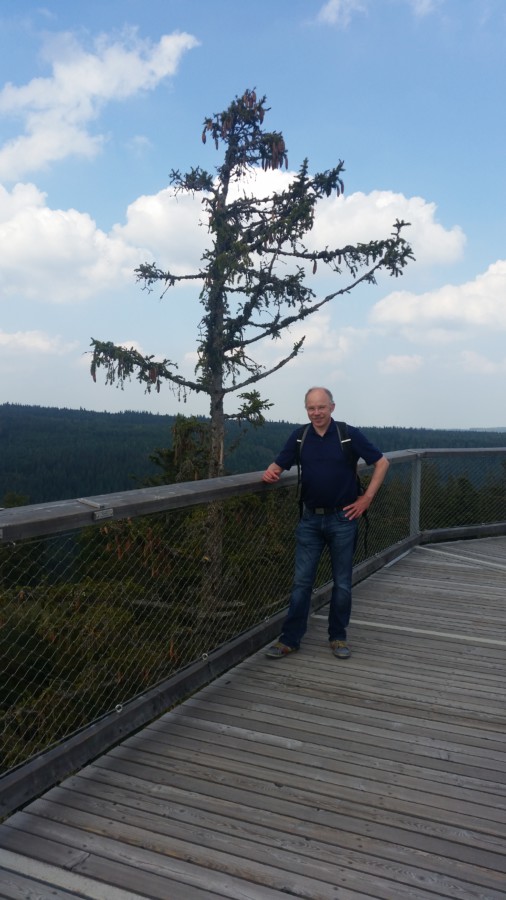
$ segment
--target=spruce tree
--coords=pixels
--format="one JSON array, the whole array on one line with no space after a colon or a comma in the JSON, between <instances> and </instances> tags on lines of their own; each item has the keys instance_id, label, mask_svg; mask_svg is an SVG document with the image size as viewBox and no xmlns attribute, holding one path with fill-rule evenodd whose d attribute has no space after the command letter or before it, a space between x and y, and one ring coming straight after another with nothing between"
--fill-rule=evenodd
<instances>
[{"instance_id":1,"label":"spruce tree","mask_svg":"<svg viewBox=\"0 0 506 900\"><path fill-rule=\"evenodd\" d=\"M406 223L397 219L388 238L363 243L309 250L304 242L313 227L318 200L343 192L343 160L327 171L311 175L306 158L288 186L267 196L253 196L245 186L245 178L252 170L288 168L287 150L282 132L265 130L266 97L258 98L254 90L248 90L236 97L226 110L204 120L202 141L223 150L223 158L214 175L198 166L184 174L174 169L169 177L175 191L202 195L210 234L210 246L204 253L197 271L180 276L153 263L143 263L136 270L137 277L148 290L162 284L164 292L183 283L194 283L203 310L197 344L198 359L194 379L178 374L177 364L168 359L156 360L133 349L93 339L92 375L95 380L98 367L104 366L107 384L117 381L122 384L133 375L150 390L166 382L181 395L192 392L208 394L210 405L210 442L208 477L222 475L225 419L238 419L259 425L271 403L261 397L255 385L297 357L305 339L295 342L291 350L272 368L263 368L253 357L255 346L262 340L279 338L286 329L313 314L339 295L347 294L363 282L374 284L379 270L397 278L414 254L402 234ZM309 283L318 266L325 266L345 283L323 297L317 297ZM227 396L236 393L241 401L235 411L224 410Z\"/></svg>"}]
</instances>

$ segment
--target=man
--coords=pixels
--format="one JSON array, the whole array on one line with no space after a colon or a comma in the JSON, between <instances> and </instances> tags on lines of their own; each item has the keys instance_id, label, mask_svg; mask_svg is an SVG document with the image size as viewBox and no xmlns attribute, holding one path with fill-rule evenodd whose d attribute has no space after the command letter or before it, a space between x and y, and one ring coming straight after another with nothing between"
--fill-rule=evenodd
<instances>
[{"instance_id":1,"label":"man","mask_svg":"<svg viewBox=\"0 0 506 900\"><path fill-rule=\"evenodd\" d=\"M347 426L353 454L375 468L364 494L359 495L356 474L343 452L337 428L332 416L335 406L331 392L325 387L312 387L305 395L305 405L310 424L300 452L302 515L296 530L295 572L288 613L279 640L265 651L268 657L278 659L298 650L307 626L312 591L319 561L325 546L329 547L333 576L328 625L329 644L334 656L341 660L349 658L352 654L346 640L351 611L352 565L357 536L358 520L371 504L385 477L389 463L377 448L373 446L359 429ZM278 482L282 470L288 470L297 460L297 440L301 435L300 428L293 432L274 462L270 464L263 475L263 481L270 483Z\"/></svg>"}]
</instances>

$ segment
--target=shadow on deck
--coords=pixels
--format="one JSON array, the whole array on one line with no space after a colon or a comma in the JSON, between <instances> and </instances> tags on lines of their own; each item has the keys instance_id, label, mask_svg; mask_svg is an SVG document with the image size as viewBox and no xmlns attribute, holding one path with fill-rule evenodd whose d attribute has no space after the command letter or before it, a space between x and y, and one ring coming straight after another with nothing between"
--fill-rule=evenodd
<instances>
[{"instance_id":1,"label":"shadow on deck","mask_svg":"<svg viewBox=\"0 0 506 900\"><path fill-rule=\"evenodd\" d=\"M294 897L348 900L451 897L480 900L506 897L506 762L504 688L506 639L506 537L420 546L355 587L350 661L336 661L327 649L325 609L314 616L300 653L275 662L258 652L180 705L0 825L0 895L6 898L69 898L196 900L213 897L254 900Z\"/></svg>"}]
</instances>

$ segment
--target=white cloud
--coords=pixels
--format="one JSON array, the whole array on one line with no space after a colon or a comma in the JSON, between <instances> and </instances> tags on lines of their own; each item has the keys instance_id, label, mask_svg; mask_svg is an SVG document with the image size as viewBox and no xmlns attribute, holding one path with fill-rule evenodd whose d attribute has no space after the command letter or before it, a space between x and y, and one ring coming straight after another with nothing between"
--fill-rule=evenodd
<instances>
[{"instance_id":1,"label":"white cloud","mask_svg":"<svg viewBox=\"0 0 506 900\"><path fill-rule=\"evenodd\" d=\"M412 10L414 15L421 18L434 12L441 6L441 0L407 0L408 3Z\"/></svg>"},{"instance_id":2,"label":"white cloud","mask_svg":"<svg viewBox=\"0 0 506 900\"><path fill-rule=\"evenodd\" d=\"M46 333L36 330L20 332L8 333L0 330L0 345L3 353L7 353L17 354L21 352L32 354L41 354L55 356L62 356L74 351L78 346L77 342L64 340L59 336L51 336Z\"/></svg>"},{"instance_id":3,"label":"white cloud","mask_svg":"<svg viewBox=\"0 0 506 900\"><path fill-rule=\"evenodd\" d=\"M35 11L37 15L47 20L52 21L56 21L58 17L56 13L52 11L45 7L38 6Z\"/></svg>"},{"instance_id":4,"label":"white cloud","mask_svg":"<svg viewBox=\"0 0 506 900\"><path fill-rule=\"evenodd\" d=\"M314 226L306 241L307 249L314 250L327 246L333 248L348 244L388 238L397 219L410 223L403 233L404 238L412 245L417 265L429 266L453 264L463 258L466 241L465 232L457 225L447 229L437 221L437 205L418 196L408 197L396 192L375 190L367 194L360 192L324 199L317 204ZM246 184L241 184L240 190L259 197L286 190L296 176L295 172L258 170L250 174ZM239 189L234 185L231 191L232 198L239 194ZM409 269L415 264L409 263Z\"/></svg>"},{"instance_id":5,"label":"white cloud","mask_svg":"<svg viewBox=\"0 0 506 900\"><path fill-rule=\"evenodd\" d=\"M421 328L417 325L413 325L402 329L402 337L415 344L424 344L434 346L447 346L465 340L466 336L466 332L464 328L454 325L451 329L442 327Z\"/></svg>"},{"instance_id":6,"label":"white cloud","mask_svg":"<svg viewBox=\"0 0 506 900\"><path fill-rule=\"evenodd\" d=\"M133 155L139 158L143 157L147 151L148 151L154 146L148 137L144 135L136 135L127 142L127 147Z\"/></svg>"},{"instance_id":7,"label":"white cloud","mask_svg":"<svg viewBox=\"0 0 506 900\"><path fill-rule=\"evenodd\" d=\"M259 347L257 359L268 368L276 361L288 355L295 343L305 336L302 353L298 358L303 366L312 370L315 366L338 368L346 363L352 356L357 347L367 338L368 331L348 326L337 329L333 327L331 310L325 309L302 322L297 322L277 340L264 341Z\"/></svg>"},{"instance_id":8,"label":"white cloud","mask_svg":"<svg viewBox=\"0 0 506 900\"><path fill-rule=\"evenodd\" d=\"M156 194L141 196L128 206L126 224L114 226L112 236L132 246L140 246L149 247L150 260L138 258L136 263L155 260L158 265L169 270L176 275L183 275L193 273L198 269L201 256L209 242L208 230L203 223L199 228L202 217L202 208L201 197L184 194L174 195L173 189L164 189Z\"/></svg>"},{"instance_id":9,"label":"white cloud","mask_svg":"<svg viewBox=\"0 0 506 900\"><path fill-rule=\"evenodd\" d=\"M355 13L361 13L366 11L366 7L362 0L328 0L318 13L318 20L324 23L346 28Z\"/></svg>"},{"instance_id":10,"label":"white cloud","mask_svg":"<svg viewBox=\"0 0 506 900\"><path fill-rule=\"evenodd\" d=\"M418 295L405 291L391 293L376 304L371 312L371 321L375 324L393 329L401 329L406 336L416 335L419 340L423 331L430 340L434 328L438 331L451 334L460 330L473 330L480 329L494 332L506 329L506 260L499 260L472 281L459 285L446 285L436 290Z\"/></svg>"},{"instance_id":11,"label":"white cloud","mask_svg":"<svg viewBox=\"0 0 506 900\"><path fill-rule=\"evenodd\" d=\"M41 208L45 205L46 197L45 193L41 192L35 185L30 183L24 184L19 183L15 185L10 193L0 183L0 223L7 223L28 208L33 210Z\"/></svg>"},{"instance_id":12,"label":"white cloud","mask_svg":"<svg viewBox=\"0 0 506 900\"><path fill-rule=\"evenodd\" d=\"M373 0L327 0L318 13L317 20L326 24L335 25L338 27L345 28L349 25L354 15L360 13L367 13L372 4ZM442 0L400 0L408 5L414 15L419 18L423 17L437 11L442 4Z\"/></svg>"},{"instance_id":13,"label":"white cloud","mask_svg":"<svg viewBox=\"0 0 506 900\"><path fill-rule=\"evenodd\" d=\"M385 239L390 235L396 218L411 224L401 234L411 245L418 265L432 265L454 263L462 257L466 239L460 227L444 228L436 219L437 205L418 197L406 198L403 194L377 190L367 194L359 192L322 201L318 209L314 227L308 242L309 248L334 247L354 243Z\"/></svg>"},{"instance_id":14,"label":"white cloud","mask_svg":"<svg viewBox=\"0 0 506 900\"><path fill-rule=\"evenodd\" d=\"M73 155L92 158L98 153L103 142L103 135L92 135L88 129L106 103L123 100L142 91L153 89L165 78L175 74L183 53L199 44L194 37L184 33L162 36L157 44L140 40L134 30L122 34L122 39L114 41L103 35L95 41L94 52L88 52L69 34L59 35L46 44L45 56L52 69L52 77L34 79L20 88L8 83L0 93L0 113L4 116L16 116L24 121L26 133L7 142L0 150L0 180L14 181L51 163Z\"/></svg>"},{"instance_id":15,"label":"white cloud","mask_svg":"<svg viewBox=\"0 0 506 900\"><path fill-rule=\"evenodd\" d=\"M108 235L99 229L89 215L75 210L52 210L45 205L45 196L32 185L16 185L11 194L0 188L0 284L2 297L6 302L12 295L52 303L72 303L83 300L112 287L117 288L126 283L133 283L133 271L144 251L138 247L132 247L114 234Z\"/></svg>"},{"instance_id":16,"label":"white cloud","mask_svg":"<svg viewBox=\"0 0 506 900\"><path fill-rule=\"evenodd\" d=\"M378 367L382 374L405 375L415 373L422 367L423 363L422 357L418 355L391 355L379 362Z\"/></svg>"},{"instance_id":17,"label":"white cloud","mask_svg":"<svg viewBox=\"0 0 506 900\"><path fill-rule=\"evenodd\" d=\"M311 366L315 364L336 367L343 365L351 356L356 345L363 340L364 333L354 327L346 327L338 330L332 327L331 316L330 312L319 312L312 320L299 323L292 329L286 339L286 345L293 343L305 336L303 356L304 362Z\"/></svg>"},{"instance_id":18,"label":"white cloud","mask_svg":"<svg viewBox=\"0 0 506 900\"><path fill-rule=\"evenodd\" d=\"M134 283L134 270L141 262L153 262L179 276L197 273L204 250L211 242L200 196L177 194L170 187L152 195L141 195L128 206L125 223L116 225L107 233L99 229L89 214L73 210L50 209L45 194L32 184L18 183L10 192L0 186L0 286L3 299L15 296L51 303L75 303ZM388 236L395 218L407 218L412 224L407 236L414 248L418 265L454 262L462 253L465 238L459 228L446 229L436 221L436 206L418 197L409 198L389 192L375 191L368 195L361 193L323 201L317 208L315 226L307 242L309 248L331 247ZM260 196L286 188L295 173L254 173L247 184L247 190ZM317 293L324 294L325 267L320 266L310 285ZM189 280L187 286L200 288L200 282Z\"/></svg>"},{"instance_id":19,"label":"white cloud","mask_svg":"<svg viewBox=\"0 0 506 900\"><path fill-rule=\"evenodd\" d=\"M462 351L461 358L462 364L465 371L472 374L491 376L506 374L506 357L497 362L493 361L474 351Z\"/></svg>"}]
</instances>

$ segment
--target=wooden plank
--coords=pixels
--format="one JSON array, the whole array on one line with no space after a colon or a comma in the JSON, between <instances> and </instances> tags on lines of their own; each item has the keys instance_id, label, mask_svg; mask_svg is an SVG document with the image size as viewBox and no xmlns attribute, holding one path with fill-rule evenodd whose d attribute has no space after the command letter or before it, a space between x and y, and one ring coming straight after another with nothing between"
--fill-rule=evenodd
<instances>
[{"instance_id":1,"label":"wooden plank","mask_svg":"<svg viewBox=\"0 0 506 900\"><path fill-rule=\"evenodd\" d=\"M130 759L126 756L115 757L113 764L128 772L140 776L172 783L172 779L197 779L201 781L200 790L207 792L206 782L210 780L213 785L221 784L225 791L223 797L234 796L237 790L244 790L258 795L263 799L273 794L278 802L282 799L309 807L315 806L332 812L337 808L345 815L367 819L380 823L393 823L414 830L433 829L435 834L445 827L458 831L481 831L496 843L504 846L505 834L504 822L496 822L497 816L488 815L488 811L480 809L478 818L465 811L432 806L430 796L426 804L420 803L414 804L379 791L375 792L353 790L315 779L257 771L247 775L240 766L229 763L227 768L220 769L217 765L207 766L206 760L199 764L192 761L184 762L171 760L170 766L164 766L157 757L139 753Z\"/></svg>"},{"instance_id":2,"label":"wooden plank","mask_svg":"<svg viewBox=\"0 0 506 900\"><path fill-rule=\"evenodd\" d=\"M429 853L431 869L448 874L457 874L461 869L455 866L455 860L501 872L506 872L506 859L497 852L448 842L439 842L437 848L434 841L428 843L424 849L407 846L404 833L402 843L391 835L385 839L369 835L367 826L355 832L345 827L339 827L338 820L333 824L322 817L315 816L313 821L277 810L275 797L270 808L256 807L244 801L244 791L240 803L216 796L207 796L195 791L185 790L169 785L158 788L156 784L102 769L94 769L72 779L72 796L66 801L72 804L77 793L109 800L115 804L121 801L130 811L137 810L189 823L198 822L225 832L236 832L260 842L277 842L299 853L314 855L323 852L328 855L330 846L337 853L339 848L375 857L387 859L424 868L427 864Z\"/></svg>"},{"instance_id":3,"label":"wooden plank","mask_svg":"<svg viewBox=\"0 0 506 900\"><path fill-rule=\"evenodd\" d=\"M117 840L135 840L137 832L156 833L156 838L141 837L145 848L151 839L158 850L163 836L170 839L171 854L178 846L184 854L197 843L203 857L210 851L215 861L221 851L239 857L247 855L249 859L285 869L319 880L341 883L344 873L346 882L351 888L354 880L353 873L361 873L356 882L362 890L379 890L383 887L378 875L378 862L375 855L348 851L332 842L294 840L288 829L278 832L263 825L256 829L244 822L242 830L236 821L233 828L227 827L227 822L216 816L209 822L201 812L186 823L181 815L174 821L168 817L166 809L159 808L157 813L133 810L128 801L121 805L116 797L113 803L104 802L104 798L56 788L45 801L38 802L33 808L33 812L65 824L77 823L81 829L90 821L94 830L105 828L107 835ZM468 864L452 865L446 874L438 870L438 887L447 891L449 896L455 896L460 882L477 883L496 892L504 882L504 871L480 871ZM391 880L423 889L427 888L427 870L425 866L415 867L411 858L409 865L395 864L392 860L388 867L388 876ZM107 819L107 826L97 824L96 816ZM434 860L430 865L434 871Z\"/></svg>"},{"instance_id":4,"label":"wooden plank","mask_svg":"<svg viewBox=\"0 0 506 900\"><path fill-rule=\"evenodd\" d=\"M397 900L397 885L387 878L379 876L372 879L372 895L367 889L369 880L362 872L357 876L349 870L344 871L330 863L317 865L308 860L308 867L315 876L277 866L265 861L265 847L262 847L262 859L257 863L254 842L248 846L247 856L239 857L228 848L210 850L196 842L187 843L176 838L166 839L164 835L150 831L140 832L126 824L121 829L108 819L80 813L76 825L72 824L75 818L71 811L61 812L62 824L58 821L58 811L54 809L54 819L42 818L35 814L19 813L12 818L11 830L21 829L21 833L35 836L48 835L51 840L68 842L108 861L108 879L114 881L114 862L128 859L129 865L145 872L168 876L176 880L184 879L188 884L238 900L268 900L291 894L309 900L335 900L349 897L348 888L353 891L353 898L374 896L381 900ZM424 900L430 900L430 891L414 889L412 896ZM296 864L297 855L286 854L291 864ZM490 895L491 900L499 900L499 895L492 891ZM339 887L334 887L334 881L339 871ZM112 830L115 837L108 837Z\"/></svg>"},{"instance_id":5,"label":"wooden plank","mask_svg":"<svg viewBox=\"0 0 506 900\"><path fill-rule=\"evenodd\" d=\"M166 874L161 876L154 872L147 873L130 861L127 852L123 858L115 859L111 866L111 860L106 857L88 852L84 854L73 875L81 886L79 892L71 895L92 900L163 900L209 900L213 893L206 889L202 890L192 883L191 874L187 873L185 881L175 880ZM3 849L14 848L18 855L30 853L30 861L38 863L34 870L44 873L47 868L47 857L55 860L55 865L51 867L52 872L58 867L64 878L70 877L62 857L62 841L40 837L34 832L26 832L11 827L6 823L5 828L0 831L0 845ZM36 897L40 900L50 900L52 888L47 887ZM238 893L237 897L243 900L252 900L247 893ZM280 895L272 894L272 900L281 900ZM29 852L26 848L29 841Z\"/></svg>"},{"instance_id":6,"label":"wooden plank","mask_svg":"<svg viewBox=\"0 0 506 900\"><path fill-rule=\"evenodd\" d=\"M196 795L201 803L215 799L242 807L258 809L267 817L277 814L285 815L301 823L303 828L309 823L338 828L350 835L359 835L361 843L366 836L421 850L427 854L443 852L451 858L466 860L473 850L504 854L504 839L482 833L474 828L456 828L446 823L436 823L429 819L420 820L413 816L387 813L376 807L355 804L328 802L319 798L317 803L311 795L297 795L279 791L273 796L260 792L258 787L244 782L215 778L211 780L200 770L170 774L151 767L121 760L110 761L103 758L98 761L101 779L121 778L123 784L139 786L145 795L166 796L167 791L175 790Z\"/></svg>"},{"instance_id":7,"label":"wooden plank","mask_svg":"<svg viewBox=\"0 0 506 900\"><path fill-rule=\"evenodd\" d=\"M350 698L349 687L359 678L368 678L376 682L381 679L380 687L386 700L394 692L397 682L416 686L419 697L421 680L425 688L441 688L441 680L444 676L446 689L485 699L489 698L494 703L499 699L504 688L504 665L501 660L496 671L479 670L478 684L475 670L460 669L450 661L436 670L430 659L414 663L409 654L405 657L401 652L392 659L381 658L381 654L375 651L375 647L360 641L353 644L354 658L346 670L336 670L337 663L329 660L331 672L326 671L317 663L302 681L295 671L291 683L294 692L313 697L316 703L320 697L324 702L328 694L333 692L334 697L338 696L341 702L345 702ZM234 676L233 686L245 691L257 689L256 683L270 692L278 687L279 681L272 677L272 664L268 669L258 660L255 671L255 687L250 687L250 678L247 672ZM346 686L345 697L342 690L336 695L334 673L339 675L339 687ZM499 729L502 723L501 718L495 727ZM491 720L489 728L494 730L494 724Z\"/></svg>"},{"instance_id":8,"label":"wooden plank","mask_svg":"<svg viewBox=\"0 0 506 900\"><path fill-rule=\"evenodd\" d=\"M469 827L471 820L485 819L489 830L506 838L506 806L501 802L496 806L477 802L470 791L464 801L434 793L399 788L386 791L372 779L355 778L325 769L312 769L310 776L310 787L317 803L317 795L324 793L327 798L334 798L340 802L347 800L353 803L366 803L394 812L408 813L427 818L429 811L433 819ZM189 767L203 765L210 770L211 777L237 777L251 784L255 780L262 783L262 791L281 789L288 791L307 790L308 774L304 767L293 762L287 772L285 764L273 759L270 766L253 763L254 754L242 753L239 760L228 756L217 747L214 754L208 752L204 758L196 756L189 751L179 751L173 747L157 751L141 749L140 745L133 745L133 755L137 761L153 762L156 767L168 766L171 771L187 771ZM116 751L123 758L128 758L129 754L126 746Z\"/></svg>"},{"instance_id":9,"label":"wooden plank","mask_svg":"<svg viewBox=\"0 0 506 900\"><path fill-rule=\"evenodd\" d=\"M199 735L199 743L205 753L216 746L221 756L226 756L230 745L232 754L238 746L240 755L251 752L266 764L272 758L274 762L286 759L286 761L302 759L303 763L312 767L324 767L344 771L349 775L355 764L361 768L373 768L379 778L381 774L381 766L377 763L372 767L372 762L377 758L372 753L358 752L346 753L339 744L322 747L317 740L300 742L299 747L295 750L293 738L288 742L289 746L285 750L282 746L270 747L266 746L262 734L258 733L256 743L237 739L229 742L223 731L218 742L215 735L207 738L210 743L205 744L205 736ZM176 720L168 734L166 743L162 735L157 738L156 731L139 737L138 741L125 746L142 749L148 752L167 754L173 748L184 745L184 740L178 741L178 723ZM492 783L499 786L499 795L492 802L503 808L506 783L504 776L500 774ZM430 768L430 762L424 761L425 765L412 768L418 772L425 772L427 780L432 781L437 771ZM389 760L383 776L391 780L394 769L401 773L407 769L403 763L395 767ZM477 770L473 777L473 782L481 787L485 780L480 777L481 771ZM194 719L193 724L201 729L206 726L206 721ZM458 790L463 789L463 779L458 780ZM420 775L414 781L424 781Z\"/></svg>"},{"instance_id":10,"label":"wooden plank","mask_svg":"<svg viewBox=\"0 0 506 900\"><path fill-rule=\"evenodd\" d=\"M356 751L361 746L371 747L399 753L407 760L421 758L430 759L432 764L449 759L454 763L469 767L483 768L496 774L506 772L506 761L503 753L484 748L482 753L471 754L459 743L429 738L421 740L420 736L403 731L392 736L387 728L353 722L346 718L329 722L324 713L317 715L302 710L287 703L286 707L278 707L260 703L245 708L230 702L216 703L208 701L202 706L197 700L189 707L195 717L211 718L233 724L254 723L257 731L272 730L276 733L293 733L300 738L312 734L336 747L352 745Z\"/></svg>"},{"instance_id":11,"label":"wooden plank","mask_svg":"<svg viewBox=\"0 0 506 900\"><path fill-rule=\"evenodd\" d=\"M333 659L327 648L325 610L312 619L300 653L276 663L257 653L1 825L0 848L18 856L95 884L144 897L184 900L223 897L239 900L269 900L288 896L327 900L425 900L448 897L464 900L497 900L506 896L506 731L503 700L505 665L506 606L504 594L506 539L494 539L420 549L356 586L351 629L353 656L346 664ZM31 890L37 874L17 868L12 890ZM54 888L73 893L62 879Z\"/></svg>"},{"instance_id":12,"label":"wooden plank","mask_svg":"<svg viewBox=\"0 0 506 900\"><path fill-rule=\"evenodd\" d=\"M53 885L45 884L38 880L33 879L21 874L9 871L0 866L0 895L3 900L49 900L74 900L85 897L86 895L74 893L69 893L58 888Z\"/></svg>"},{"instance_id":13,"label":"wooden plank","mask_svg":"<svg viewBox=\"0 0 506 900\"><path fill-rule=\"evenodd\" d=\"M473 792L493 795L485 800L500 807L506 797L506 783L488 782L478 778L458 778L451 772L440 772L427 767L396 764L388 760L378 761L375 756L369 756L344 753L341 749L337 752L332 748L323 748L316 742L300 742L296 748L293 741L287 742L291 746L272 746L221 730L219 734L211 729L206 729L207 722L196 723L185 716L182 724L172 723L167 739L174 748L193 748L206 755L216 745L225 757L230 753L235 752L242 757L243 752L251 752L264 763L271 758L289 763L294 761L309 768L324 767L332 771L337 771L346 776L373 779L388 786L398 785L423 791L430 790L460 799Z\"/></svg>"},{"instance_id":14,"label":"wooden plank","mask_svg":"<svg viewBox=\"0 0 506 900\"><path fill-rule=\"evenodd\" d=\"M228 685L226 691L227 700L237 695L242 703L246 693L249 699L259 692L259 686L263 684L270 698L279 697L281 703L292 701L301 705L311 705L313 709L326 709L330 701L334 711L342 703L352 704L355 693L353 687L360 677L360 692L375 695L375 686L384 698L400 699L407 691L414 700L420 697L420 682L423 677L423 689L425 694L441 693L441 672L435 673L433 667L428 672L418 669L418 679L410 668L400 666L400 672L394 668L394 664L381 665L369 660L363 664L359 654L352 664L346 662L346 670L339 670L339 681L340 693L336 699L335 681L323 682L327 672L322 672L322 679L318 681L318 668L308 674L303 685L296 676L291 682L289 690L283 691L282 686L271 679L268 670L259 671L256 676L260 685L252 686L247 675L242 679L234 679L233 685ZM454 674L444 673L446 697L454 697L456 702L462 702L468 696L471 703L466 707L467 721L471 722L475 705L484 717L485 712L489 713L488 729L490 742L496 740L498 751L506 752L501 740L504 717L501 713L504 688L501 677L489 677L480 691L473 681L459 676L458 672ZM199 695L202 701L218 696L215 691L209 692L205 687ZM426 730L431 733L431 720L427 719ZM421 716L411 717L415 725ZM332 662L333 672L339 663ZM486 737L480 729L480 740ZM346 696L341 699L344 687Z\"/></svg>"},{"instance_id":15,"label":"wooden plank","mask_svg":"<svg viewBox=\"0 0 506 900\"><path fill-rule=\"evenodd\" d=\"M1 853L0 880L0 896L9 900L67 900L82 898L89 900L145 900L145 895L134 893L130 890L118 889L109 884L103 884L94 879L36 860L3 849Z\"/></svg>"},{"instance_id":16,"label":"wooden plank","mask_svg":"<svg viewBox=\"0 0 506 900\"><path fill-rule=\"evenodd\" d=\"M338 747L341 754L348 752L355 755L363 755L369 758L373 753L377 760L385 760L404 765L411 764L445 772L449 768L458 776L479 777L483 780L499 781L503 784L504 778L493 768L487 768L484 763L477 769L473 760L466 757L461 761L454 755L450 758L447 752L440 753L436 745L430 754L424 747L424 752L416 745L407 750L393 740L380 742L376 736L370 738L364 730L358 728L356 733L345 738L338 728L334 733L330 728L324 733L318 733L317 740L320 746L334 748ZM220 711L216 712L208 707L206 711L193 709L192 714L195 720L201 719L222 724L227 727L248 727L265 741L265 733L281 738L285 737L291 742L304 742L317 738L311 725L296 719L287 724L280 716L273 716L268 720L264 715L262 731L262 720L253 720L252 716L239 718Z\"/></svg>"}]
</instances>

